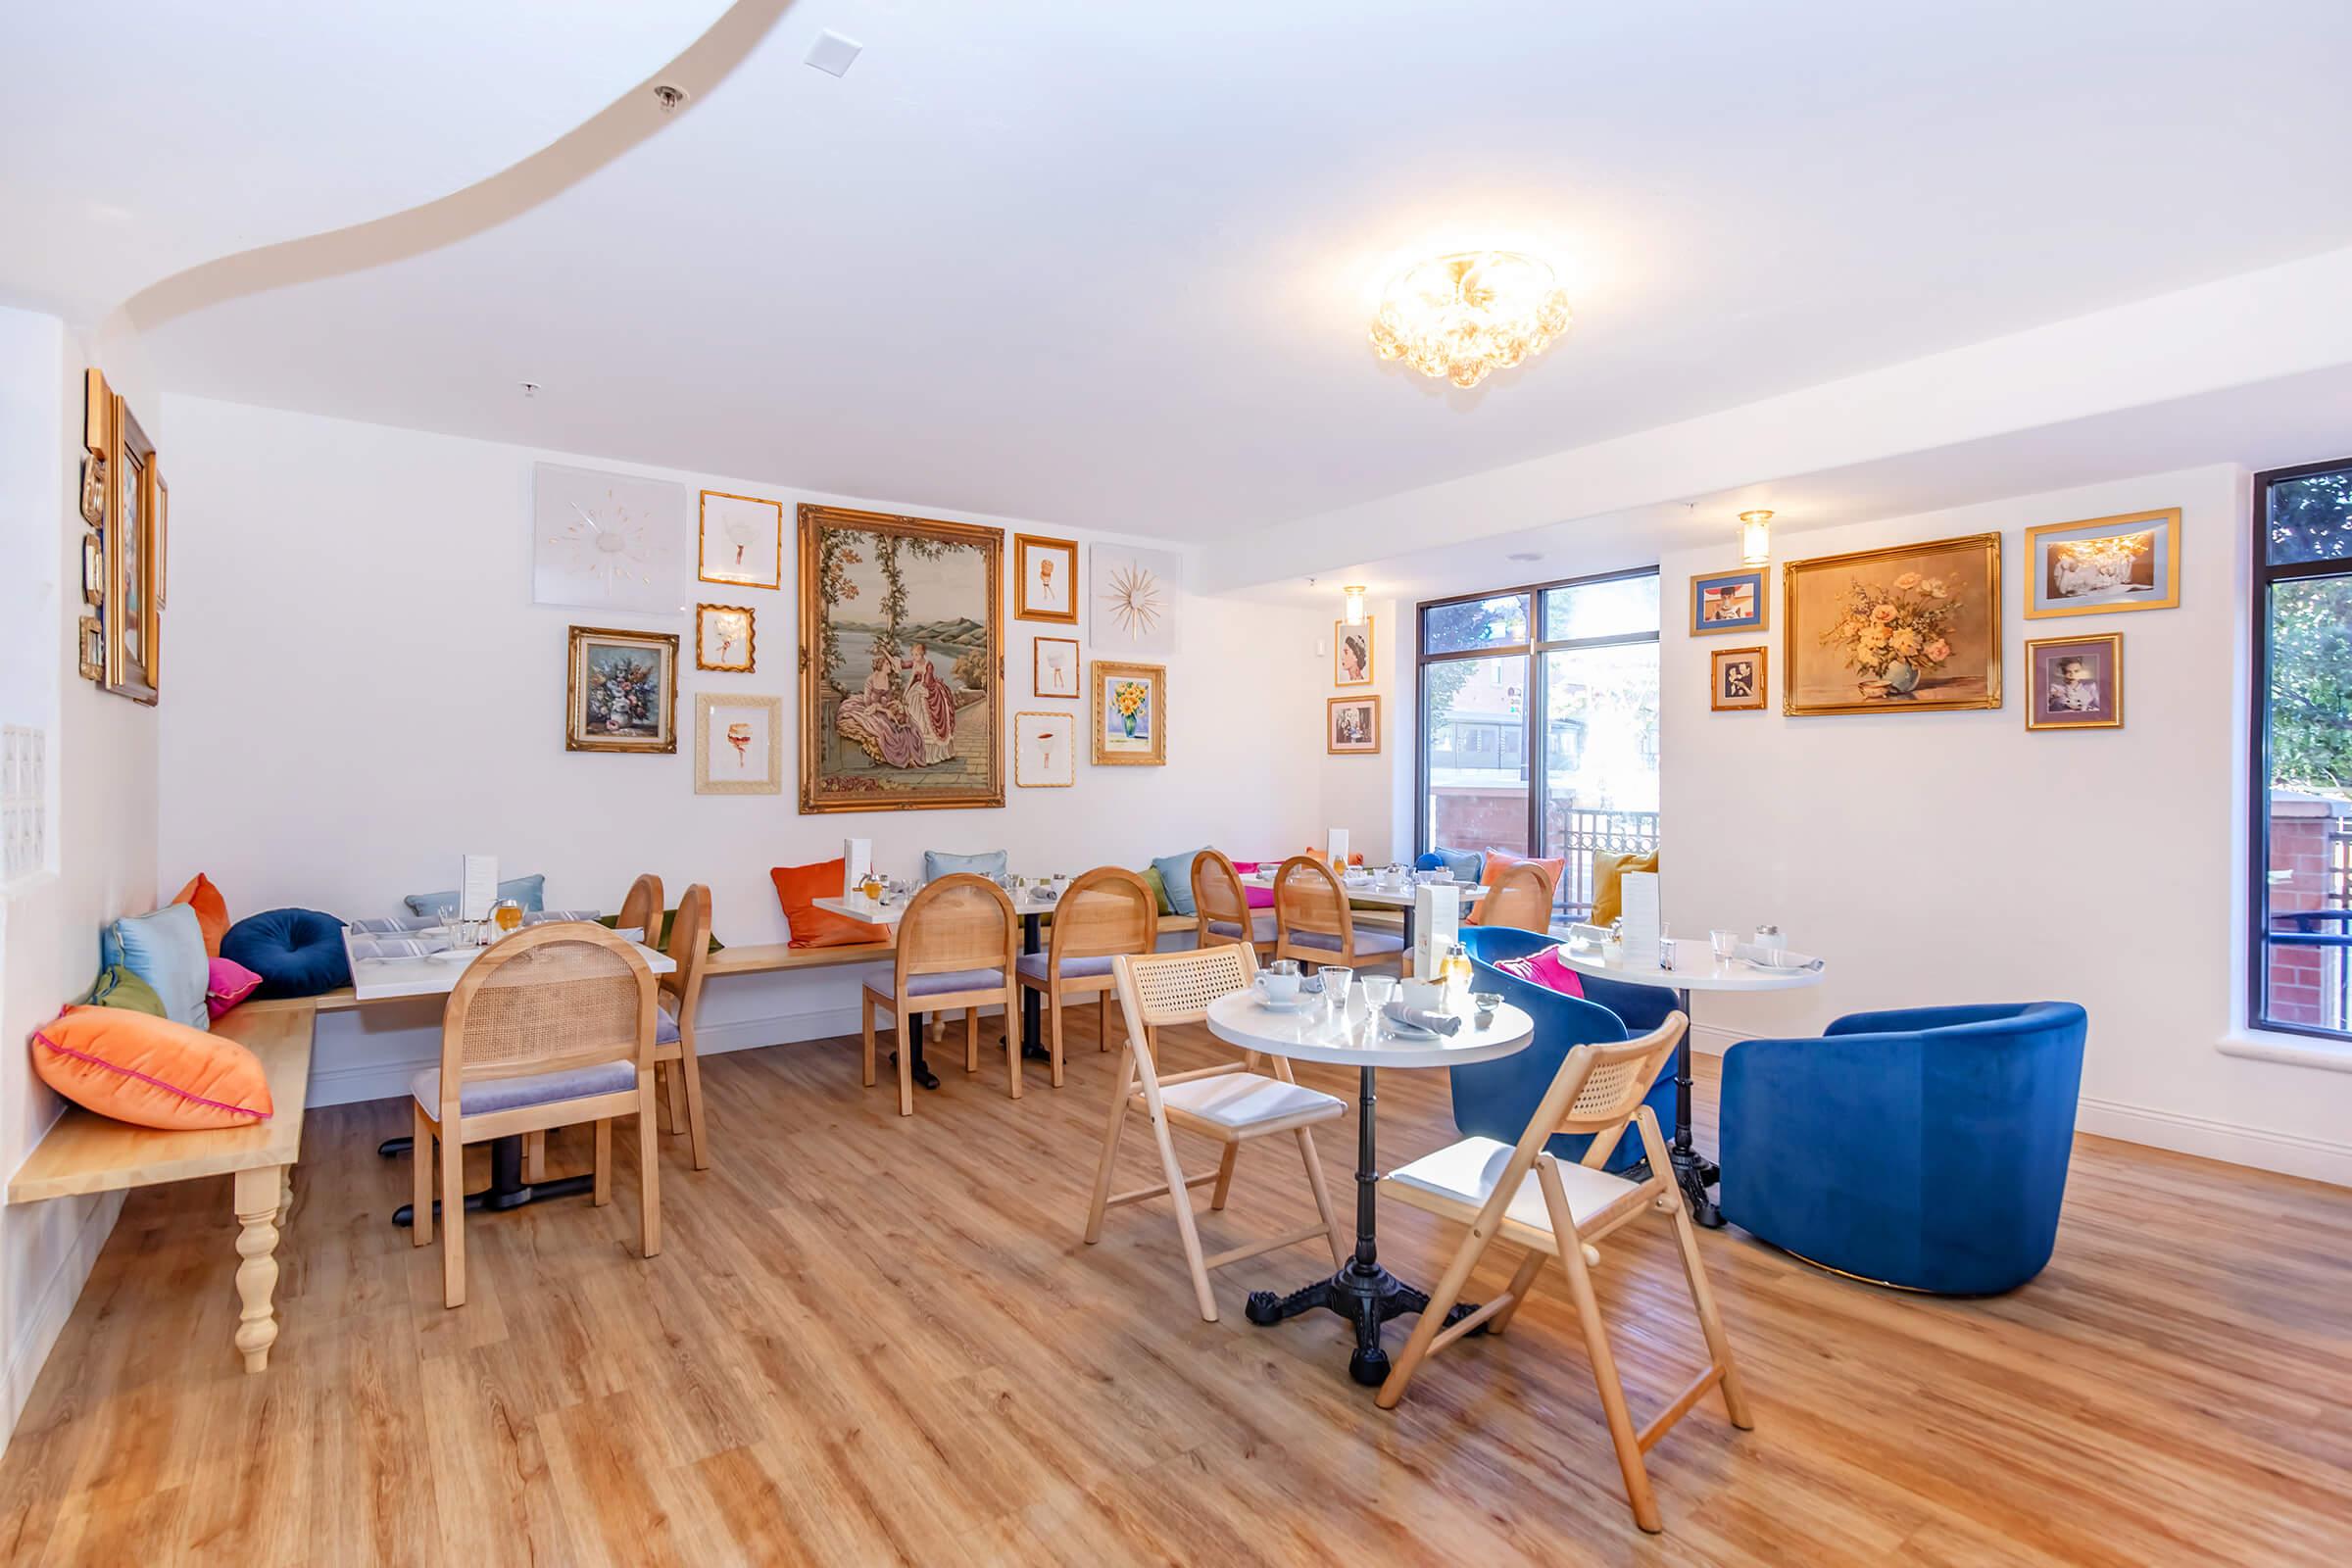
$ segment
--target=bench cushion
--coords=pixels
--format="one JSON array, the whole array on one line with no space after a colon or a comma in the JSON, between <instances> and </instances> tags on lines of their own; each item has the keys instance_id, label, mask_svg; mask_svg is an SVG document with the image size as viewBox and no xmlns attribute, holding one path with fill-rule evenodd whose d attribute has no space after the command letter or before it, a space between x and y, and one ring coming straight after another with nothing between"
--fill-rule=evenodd
<instances>
[{"instance_id":1,"label":"bench cushion","mask_svg":"<svg viewBox=\"0 0 2352 1568\"><path fill-rule=\"evenodd\" d=\"M632 1062L622 1060L582 1068L514 1077L479 1080L462 1086L460 1114L469 1116L627 1091L636 1087L636 1069ZM411 1085L417 1102L437 1114L440 1108L440 1068L420 1070Z\"/></svg>"},{"instance_id":2,"label":"bench cushion","mask_svg":"<svg viewBox=\"0 0 2352 1568\"><path fill-rule=\"evenodd\" d=\"M272 1115L271 1096L263 1068L253 1053L235 1041L129 1008L76 1005L33 1031L33 1065L41 1080L64 1097L100 1115L140 1126L172 1131L248 1127Z\"/></svg>"}]
</instances>

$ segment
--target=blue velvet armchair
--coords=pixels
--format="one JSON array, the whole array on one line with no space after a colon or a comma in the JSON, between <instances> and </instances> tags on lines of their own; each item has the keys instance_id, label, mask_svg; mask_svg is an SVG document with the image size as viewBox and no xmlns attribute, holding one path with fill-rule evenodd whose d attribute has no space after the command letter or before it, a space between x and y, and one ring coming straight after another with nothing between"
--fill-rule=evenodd
<instances>
[{"instance_id":1,"label":"blue velvet armchair","mask_svg":"<svg viewBox=\"0 0 2352 1568\"><path fill-rule=\"evenodd\" d=\"M1936 1006L1839 1017L1819 1040L1746 1040L1726 1053L1722 1088L1721 1207L1727 1219L1807 1261L1869 1280L1940 1295L1991 1295L2015 1289L2040 1272L2052 1252L2071 1150L2087 1015L2073 1003Z\"/></svg>"},{"instance_id":2,"label":"blue velvet armchair","mask_svg":"<svg viewBox=\"0 0 2352 1568\"><path fill-rule=\"evenodd\" d=\"M1463 927L1462 940L1473 960L1473 991L1494 991L1529 1013L1537 1025L1532 1045L1507 1057L1448 1069L1454 1120L1459 1132L1516 1143L1571 1049L1579 1044L1618 1042L1656 1028L1676 1006L1670 991L1583 976L1587 999L1582 1001L1518 979L1491 966L1496 960L1522 956L1556 944L1556 938L1521 929ZM1645 1100L1664 1127L1673 1127L1675 1087L1670 1074L1661 1074ZM1554 1135L1545 1146L1560 1160L1581 1160L1592 1140L1582 1135ZM1622 1138L1603 1168L1621 1172L1642 1157L1639 1140Z\"/></svg>"}]
</instances>

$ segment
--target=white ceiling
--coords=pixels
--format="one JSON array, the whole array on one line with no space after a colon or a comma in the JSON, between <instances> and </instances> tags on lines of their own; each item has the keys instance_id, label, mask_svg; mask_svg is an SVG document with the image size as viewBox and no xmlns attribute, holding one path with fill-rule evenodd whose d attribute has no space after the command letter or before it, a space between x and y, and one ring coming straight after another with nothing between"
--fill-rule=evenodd
<instances>
[{"instance_id":1,"label":"white ceiling","mask_svg":"<svg viewBox=\"0 0 2352 1568\"><path fill-rule=\"evenodd\" d=\"M502 224L421 255L141 322L162 382L176 390L707 470L771 476L806 488L1167 536L1228 535L1712 411L2352 241L2352 96L2280 78L2282 38L2298 60L2335 59L2352 45L2344 0L1655 0L1640 7L1477 0L801 0L739 69L656 135ZM421 198L582 118L686 41L438 6L405 55L348 45L287 7L274 19L277 68L225 61L226 95L178 88L143 117L121 78L220 56L190 28L167 60L62 67L35 94L53 125L104 78L145 146L186 139L153 224L183 264L209 248L282 236L368 206ZM1538 248L1560 266L1580 314L1550 354L1469 394L1375 362L1362 340L1381 277L1400 260L1468 241ZM555 56L500 71L499 92L431 83L435 30L477 26ZM0 286L89 274L119 239L84 221ZM819 26L866 46L845 80L801 64ZM278 77L300 82L300 114L256 113Z\"/></svg>"}]
</instances>

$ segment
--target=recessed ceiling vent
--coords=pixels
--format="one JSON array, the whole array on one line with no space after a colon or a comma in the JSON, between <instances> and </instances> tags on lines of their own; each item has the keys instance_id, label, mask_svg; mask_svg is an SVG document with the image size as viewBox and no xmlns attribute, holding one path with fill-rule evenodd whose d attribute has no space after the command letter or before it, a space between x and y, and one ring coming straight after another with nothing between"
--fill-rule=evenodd
<instances>
[{"instance_id":1,"label":"recessed ceiling vent","mask_svg":"<svg viewBox=\"0 0 2352 1568\"><path fill-rule=\"evenodd\" d=\"M861 44L830 30L820 32L806 57L806 65L838 77L844 76L861 52Z\"/></svg>"}]
</instances>

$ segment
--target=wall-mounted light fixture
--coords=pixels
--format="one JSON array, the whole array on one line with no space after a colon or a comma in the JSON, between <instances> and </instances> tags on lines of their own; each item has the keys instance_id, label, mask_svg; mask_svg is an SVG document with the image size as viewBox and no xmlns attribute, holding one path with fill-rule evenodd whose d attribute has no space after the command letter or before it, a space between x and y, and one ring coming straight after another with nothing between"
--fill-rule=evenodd
<instances>
[{"instance_id":1,"label":"wall-mounted light fixture","mask_svg":"<svg viewBox=\"0 0 2352 1568\"><path fill-rule=\"evenodd\" d=\"M1345 622L1351 626L1363 624L1366 618L1365 606L1366 587L1359 585L1349 585L1343 588L1345 599Z\"/></svg>"},{"instance_id":2,"label":"wall-mounted light fixture","mask_svg":"<svg viewBox=\"0 0 2352 1568\"><path fill-rule=\"evenodd\" d=\"M1770 520L1774 514L1770 510L1753 510L1739 514L1741 527L1741 564L1749 566L1764 566L1770 562Z\"/></svg>"}]
</instances>

